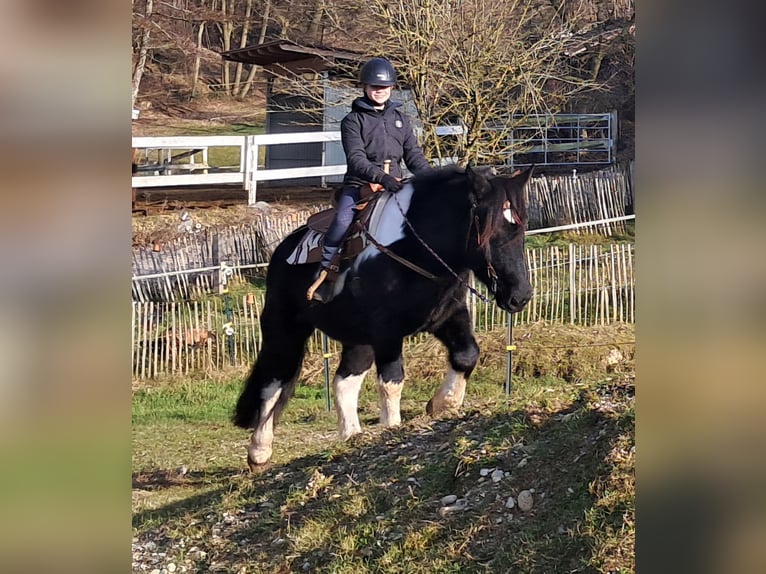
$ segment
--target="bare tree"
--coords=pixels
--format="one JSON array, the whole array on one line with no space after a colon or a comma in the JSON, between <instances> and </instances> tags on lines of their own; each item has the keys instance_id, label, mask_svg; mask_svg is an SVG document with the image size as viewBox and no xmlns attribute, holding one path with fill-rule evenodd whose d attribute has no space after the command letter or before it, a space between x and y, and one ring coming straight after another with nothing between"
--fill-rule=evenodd
<instances>
[{"instance_id":1,"label":"bare tree","mask_svg":"<svg viewBox=\"0 0 766 574\"><path fill-rule=\"evenodd\" d=\"M231 50L232 37L234 26L230 12L231 5L235 0L220 0L220 16L217 25L219 28L222 41L222 46L224 51ZM222 76L221 81L223 89L226 93L231 93L230 64L225 61L222 64Z\"/></svg>"},{"instance_id":2,"label":"bare tree","mask_svg":"<svg viewBox=\"0 0 766 574\"><path fill-rule=\"evenodd\" d=\"M132 107L134 108L139 91L141 82L145 69L149 50L150 34L150 26L153 13L153 0L145 0L144 11L143 16L140 21L140 31L137 49L137 60L133 71L132 84Z\"/></svg>"},{"instance_id":3,"label":"bare tree","mask_svg":"<svg viewBox=\"0 0 766 574\"><path fill-rule=\"evenodd\" d=\"M257 73L258 67L254 65L251 65L246 79L241 83L238 78L235 91L235 95L240 99L244 99L251 88ZM271 0L264 0L262 10L261 26L258 40L258 44L264 43L269 23L272 5ZM246 44L244 41L247 36L243 31L243 40L241 44L243 48Z\"/></svg>"},{"instance_id":4,"label":"bare tree","mask_svg":"<svg viewBox=\"0 0 766 574\"><path fill-rule=\"evenodd\" d=\"M596 0L370 0L361 4L355 0L191 0L137 0L143 11L134 11L134 43L133 100L135 104L143 74L167 74L169 81L164 83L162 92L196 96L199 78L205 74L221 74L217 83L222 92L240 100L248 95L260 67L223 62L218 52L279 37L305 44L319 43L392 59L399 70L403 85L411 89L425 129L423 145L431 157L481 160L507 151L513 122L526 113L556 111L571 104L573 96L597 87L597 77L606 75L602 61L605 52L591 49L585 52L576 43L585 28L594 24L595 15L611 13ZM308 80L297 76L290 93L318 96L317 109L321 107L322 92L315 79ZM460 124L465 132L454 139L435 137L436 126ZM632 0L612 0L624 13L632 13Z\"/></svg>"},{"instance_id":5,"label":"bare tree","mask_svg":"<svg viewBox=\"0 0 766 574\"><path fill-rule=\"evenodd\" d=\"M231 50L236 42L238 48L243 48L250 44L252 24L256 17L256 13L260 13L260 27L258 43L262 43L266 40L269 23L275 18L272 14L272 0L263 0L257 4L252 0L247 0L244 4L244 12L241 11L242 5L234 0L212 0L220 2L220 11L216 23L221 41L221 47L223 51ZM233 97L241 99L247 95L257 74L257 66L251 65L247 75L243 78L245 69L243 63L237 63L232 77L230 62L222 61L222 86L224 91Z\"/></svg>"},{"instance_id":6,"label":"bare tree","mask_svg":"<svg viewBox=\"0 0 766 574\"><path fill-rule=\"evenodd\" d=\"M202 45L206 24L205 20L201 20L198 24L194 65L192 77L192 82L191 97L194 98L199 80L200 71L202 56ZM201 0L201 5L204 9L205 4L205 0Z\"/></svg>"},{"instance_id":7,"label":"bare tree","mask_svg":"<svg viewBox=\"0 0 766 574\"><path fill-rule=\"evenodd\" d=\"M460 162L493 160L511 150L515 143L510 136L515 123L525 114L555 112L572 94L598 86L593 79L576 75L568 62L568 47L575 36L578 19L569 12L565 20L556 12L546 17L527 0L368 0L369 18L383 23L374 28L378 36L370 42L377 54L383 54L392 59L400 71L404 83L410 86L424 126L424 148L431 157L457 157ZM463 133L449 140L435 136L437 125L462 125Z\"/></svg>"}]
</instances>

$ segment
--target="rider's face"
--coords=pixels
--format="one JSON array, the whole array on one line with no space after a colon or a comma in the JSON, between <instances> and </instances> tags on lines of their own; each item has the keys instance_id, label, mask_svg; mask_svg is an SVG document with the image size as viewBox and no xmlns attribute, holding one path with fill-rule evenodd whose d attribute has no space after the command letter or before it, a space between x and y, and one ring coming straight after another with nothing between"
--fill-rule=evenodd
<instances>
[{"instance_id":1,"label":"rider's face","mask_svg":"<svg viewBox=\"0 0 766 574\"><path fill-rule=\"evenodd\" d=\"M392 86L365 85L364 87L365 93L370 100L379 105L383 104L391 97L392 91Z\"/></svg>"}]
</instances>

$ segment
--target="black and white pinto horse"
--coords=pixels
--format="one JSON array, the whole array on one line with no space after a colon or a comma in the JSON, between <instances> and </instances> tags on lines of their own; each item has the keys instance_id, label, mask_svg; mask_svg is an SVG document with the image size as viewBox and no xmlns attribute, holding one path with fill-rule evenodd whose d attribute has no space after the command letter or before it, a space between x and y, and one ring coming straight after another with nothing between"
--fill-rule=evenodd
<instances>
[{"instance_id":1,"label":"black and white pinto horse","mask_svg":"<svg viewBox=\"0 0 766 574\"><path fill-rule=\"evenodd\" d=\"M488 287L500 308L512 313L522 310L533 294L523 248L527 213L524 187L531 175L531 169L514 176L498 176L483 168L442 168L414 180L389 199L374 236L378 245L369 244L339 276L335 284L336 296L326 304L306 300L306 291L318 272L318 264L290 265L287 260L307 231L305 225L286 237L274 252L268 269L265 304L261 319L262 348L239 398L233 418L235 425L253 431L248 449L248 464L253 471L267 463L272 455L274 425L293 392L303 361L306 342L316 327L342 344L341 359L333 380L333 393L341 440L361 432L357 410L359 394L364 377L375 362L382 426L400 425L400 402L404 372L402 358L403 339L410 334L430 332L447 347L449 364L447 375L426 408L431 417L462 407L467 379L480 358L466 301L469 271Z\"/></svg>"}]
</instances>

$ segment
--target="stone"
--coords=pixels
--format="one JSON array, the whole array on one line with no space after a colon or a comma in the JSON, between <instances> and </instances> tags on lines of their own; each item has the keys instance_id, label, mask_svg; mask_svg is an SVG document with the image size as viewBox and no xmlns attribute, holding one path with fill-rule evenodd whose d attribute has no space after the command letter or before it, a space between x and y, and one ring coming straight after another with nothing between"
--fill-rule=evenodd
<instances>
[{"instance_id":1,"label":"stone","mask_svg":"<svg viewBox=\"0 0 766 574\"><path fill-rule=\"evenodd\" d=\"M452 504L456 502L458 498L456 495L445 495L440 501L441 505L443 506L447 506Z\"/></svg>"},{"instance_id":2,"label":"stone","mask_svg":"<svg viewBox=\"0 0 766 574\"><path fill-rule=\"evenodd\" d=\"M454 504L447 506L443 506L439 508L438 513L441 517L445 517L452 513L465 511L467 507L467 501L464 499L457 499Z\"/></svg>"},{"instance_id":3,"label":"stone","mask_svg":"<svg viewBox=\"0 0 766 574\"><path fill-rule=\"evenodd\" d=\"M517 499L517 503L521 511L526 512L532 509L533 505L533 498L531 490L524 490L519 493Z\"/></svg>"}]
</instances>

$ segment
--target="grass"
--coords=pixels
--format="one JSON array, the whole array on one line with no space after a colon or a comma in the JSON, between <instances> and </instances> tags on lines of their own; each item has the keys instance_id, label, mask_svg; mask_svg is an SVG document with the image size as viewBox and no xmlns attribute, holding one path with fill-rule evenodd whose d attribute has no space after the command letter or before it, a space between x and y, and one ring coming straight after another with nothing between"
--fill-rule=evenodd
<instances>
[{"instance_id":1,"label":"grass","mask_svg":"<svg viewBox=\"0 0 766 574\"><path fill-rule=\"evenodd\" d=\"M277 428L273 466L258 476L245 473L246 432L233 427L227 419L240 390L241 378L190 381L167 380L133 392L133 530L139 546L151 541L166 555L159 560L185 566L189 572L383 572L387 573L478 572L633 572L634 521L633 440L634 423L632 358L614 372L599 368L591 346L577 349L566 372L577 371L569 379L556 375L557 366L547 365L548 375L514 375L514 392L509 401L503 393L504 363L492 345L504 345L502 332L481 339L485 354L470 383L463 413L433 421L423 414L424 405L442 379L443 358L438 348L422 342L407 348L408 380L403 393L403 426L392 429L379 428L376 391L369 376L359 401L364 433L342 444L335 437L335 414L326 412L322 381L305 381L299 385ZM534 342L571 341L572 331L540 326L531 337ZM535 505L529 513L504 507L508 498L532 487ZM449 493L467 500L466 510L441 516L439 500ZM509 474L496 483L481 473L497 467ZM624 326L612 331L611 338L627 338ZM133 549L148 560L152 552Z\"/></svg>"},{"instance_id":2,"label":"grass","mask_svg":"<svg viewBox=\"0 0 766 574\"><path fill-rule=\"evenodd\" d=\"M194 122L185 122L180 120L176 122L168 122L161 126L145 126L142 130L142 135L147 136L205 136L228 135L257 135L265 133L265 125L261 123L241 123L225 124ZM221 168L239 166L241 160L239 147L231 147L218 146L209 148L208 155L208 166ZM265 157L265 147L261 152L261 162ZM150 162L156 161L156 154L150 157ZM174 150L175 155L185 150ZM139 155L139 164L144 156ZM199 154L196 161L200 160Z\"/></svg>"},{"instance_id":3,"label":"grass","mask_svg":"<svg viewBox=\"0 0 766 574\"><path fill-rule=\"evenodd\" d=\"M535 234L528 235L525 240L526 247L530 249L536 249L555 246L562 247L567 247L571 244L580 245L598 245L607 249L610 244L627 242L632 244L635 240L635 221L629 220L624 222L624 231L615 229L612 235L608 237L597 233L590 233L584 230L576 231L563 231Z\"/></svg>"}]
</instances>

